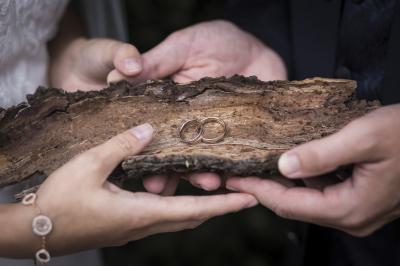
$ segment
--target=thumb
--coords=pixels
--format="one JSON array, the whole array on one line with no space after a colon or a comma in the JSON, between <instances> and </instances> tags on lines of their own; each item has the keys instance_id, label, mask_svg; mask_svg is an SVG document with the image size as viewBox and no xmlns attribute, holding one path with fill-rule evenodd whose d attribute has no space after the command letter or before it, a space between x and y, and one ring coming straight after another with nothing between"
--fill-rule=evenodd
<instances>
[{"instance_id":1,"label":"thumb","mask_svg":"<svg viewBox=\"0 0 400 266\"><path fill-rule=\"evenodd\" d=\"M139 74L142 70L142 65L141 56L138 50L133 45L125 43L120 43L115 44L115 49L113 58L113 62L115 69L124 75L129 76L133 76Z\"/></svg>"},{"instance_id":2,"label":"thumb","mask_svg":"<svg viewBox=\"0 0 400 266\"><path fill-rule=\"evenodd\" d=\"M131 76L139 74L142 70L141 56L137 49L133 45L108 39L94 39L87 42L81 53L84 57L83 61L83 65L90 70L91 76L99 78L103 78L111 71L115 69L121 73L122 75Z\"/></svg>"},{"instance_id":3,"label":"thumb","mask_svg":"<svg viewBox=\"0 0 400 266\"><path fill-rule=\"evenodd\" d=\"M95 161L95 163L100 165L100 168L102 179L106 178L115 168L118 164L128 156L137 154L151 141L153 134L154 130L151 125L146 123L139 126L133 128L113 137L109 140L102 144L93 148L87 152L82 155L91 156L93 159L88 161Z\"/></svg>"},{"instance_id":4,"label":"thumb","mask_svg":"<svg viewBox=\"0 0 400 266\"><path fill-rule=\"evenodd\" d=\"M143 66L143 71L140 76L140 78L145 79L161 79L169 76L174 74L182 69L189 54L191 38L187 34L179 32L175 32L168 37L162 42L158 45L149 51L143 54L142 58Z\"/></svg>"},{"instance_id":5,"label":"thumb","mask_svg":"<svg viewBox=\"0 0 400 266\"><path fill-rule=\"evenodd\" d=\"M323 139L315 140L297 147L283 154L279 159L278 166L281 173L287 177L294 178L302 178L315 176L330 172L341 166L353 164L364 160L370 146L369 144L359 140L364 138L362 136L366 131L362 123L357 122L353 122L338 132Z\"/></svg>"}]
</instances>

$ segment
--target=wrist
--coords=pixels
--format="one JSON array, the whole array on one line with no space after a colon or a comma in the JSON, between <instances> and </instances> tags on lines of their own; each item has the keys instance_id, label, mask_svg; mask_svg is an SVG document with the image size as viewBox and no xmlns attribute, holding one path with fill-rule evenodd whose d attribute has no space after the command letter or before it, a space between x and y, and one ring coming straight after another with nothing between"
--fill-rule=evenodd
<instances>
[{"instance_id":1,"label":"wrist","mask_svg":"<svg viewBox=\"0 0 400 266\"><path fill-rule=\"evenodd\" d=\"M0 206L0 225L3 229L1 233L2 235L0 239L0 256L15 258L33 258L36 252L40 247L40 239L35 236L32 231L32 220L35 216L35 210L21 204L5 204Z\"/></svg>"}]
</instances>

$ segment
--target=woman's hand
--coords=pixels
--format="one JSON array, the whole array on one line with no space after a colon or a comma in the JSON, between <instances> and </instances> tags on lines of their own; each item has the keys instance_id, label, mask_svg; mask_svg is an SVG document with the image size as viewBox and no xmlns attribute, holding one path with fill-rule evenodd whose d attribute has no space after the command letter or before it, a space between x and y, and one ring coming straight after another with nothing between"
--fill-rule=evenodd
<instances>
[{"instance_id":1,"label":"woman's hand","mask_svg":"<svg viewBox=\"0 0 400 266\"><path fill-rule=\"evenodd\" d=\"M59 53L54 47L52 55L50 70L50 86L62 88L67 91L73 91L80 90L84 91L104 89L108 83L132 79L141 73L142 69L142 65L141 56L137 49L132 45L108 39L93 39L77 38L72 41L65 47L59 48Z\"/></svg>"},{"instance_id":2,"label":"woman's hand","mask_svg":"<svg viewBox=\"0 0 400 266\"><path fill-rule=\"evenodd\" d=\"M279 161L279 168L282 174L291 179L305 178L305 182L310 187L291 187L269 180L264 180L257 178L232 178L226 183L229 189L253 194L261 203L283 217L317 224L335 228L356 236L366 236L393 220L400 217L400 117L400 104L379 109L363 117L352 122L337 133L323 139L313 141L295 148L282 155ZM315 176L332 171L343 165L354 165L352 177L340 183L323 185Z\"/></svg>"},{"instance_id":3,"label":"woman's hand","mask_svg":"<svg viewBox=\"0 0 400 266\"><path fill-rule=\"evenodd\" d=\"M141 55L133 45L109 39L88 39L81 37L84 36L80 19L71 4L59 25L59 31L57 35L49 44L50 63L49 70L49 81L51 86L61 88L67 91L75 91L80 90L84 91L104 89L111 82L115 82L126 79L126 80L133 79L141 73L142 67Z\"/></svg>"},{"instance_id":4,"label":"woman's hand","mask_svg":"<svg viewBox=\"0 0 400 266\"><path fill-rule=\"evenodd\" d=\"M137 154L151 141L153 130L149 124L144 124L114 137L108 141L76 157L50 175L37 192L38 198L37 202L43 213L51 218L55 228L48 237L48 249L52 255L60 255L98 247L121 245L127 242L162 232L172 232L196 227L211 217L237 211L254 206L257 202L252 195L239 193L199 197L191 196L163 197L147 193L135 193L124 190L108 182L107 178L114 168L127 156ZM26 257L31 256L40 248L40 239L32 234L31 222L35 212L31 206L24 206L20 204L0 205L0 221L2 236L0 243L0 256Z\"/></svg>"}]
</instances>

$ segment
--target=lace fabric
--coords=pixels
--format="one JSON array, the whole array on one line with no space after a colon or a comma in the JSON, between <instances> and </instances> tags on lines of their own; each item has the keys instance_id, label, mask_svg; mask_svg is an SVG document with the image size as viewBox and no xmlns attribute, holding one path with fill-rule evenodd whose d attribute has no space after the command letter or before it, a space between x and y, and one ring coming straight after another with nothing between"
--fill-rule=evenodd
<instances>
[{"instance_id":1,"label":"lace fabric","mask_svg":"<svg viewBox=\"0 0 400 266\"><path fill-rule=\"evenodd\" d=\"M34 92L39 85L47 85L48 56L47 47L47 42L56 34L58 22L65 10L68 0L0 0L0 107L6 108L26 100L26 95Z\"/></svg>"}]
</instances>

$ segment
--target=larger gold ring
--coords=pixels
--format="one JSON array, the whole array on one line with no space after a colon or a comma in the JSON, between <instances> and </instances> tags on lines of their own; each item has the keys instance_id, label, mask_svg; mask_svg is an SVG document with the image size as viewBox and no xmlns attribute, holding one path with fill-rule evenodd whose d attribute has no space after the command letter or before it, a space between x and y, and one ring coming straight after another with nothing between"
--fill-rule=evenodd
<instances>
[{"instance_id":1,"label":"larger gold ring","mask_svg":"<svg viewBox=\"0 0 400 266\"><path fill-rule=\"evenodd\" d=\"M194 144L198 142L202 137L203 133L203 124L199 121L195 119L193 119L183 123L179 129L178 134L182 142L189 144ZM196 125L196 130L197 134L192 138L190 139L186 139L184 136L184 132L186 128L193 124Z\"/></svg>"},{"instance_id":2,"label":"larger gold ring","mask_svg":"<svg viewBox=\"0 0 400 266\"><path fill-rule=\"evenodd\" d=\"M214 117L211 117L201 120L201 125L204 132L204 125L211 123L215 123L219 124L222 128L223 130L222 134L216 137L212 138L205 138L203 135L201 139L201 140L204 144L205 143L211 144L221 142L219 141L223 140L227 133L227 127L224 121L221 119Z\"/></svg>"}]
</instances>

